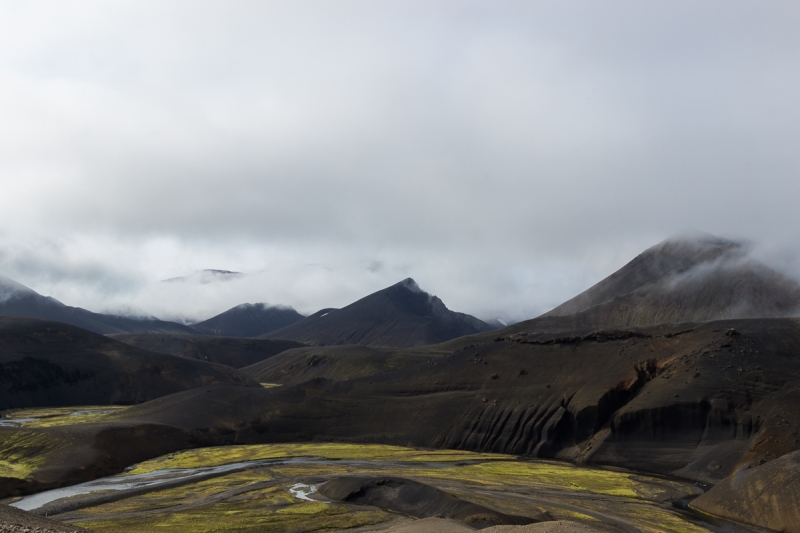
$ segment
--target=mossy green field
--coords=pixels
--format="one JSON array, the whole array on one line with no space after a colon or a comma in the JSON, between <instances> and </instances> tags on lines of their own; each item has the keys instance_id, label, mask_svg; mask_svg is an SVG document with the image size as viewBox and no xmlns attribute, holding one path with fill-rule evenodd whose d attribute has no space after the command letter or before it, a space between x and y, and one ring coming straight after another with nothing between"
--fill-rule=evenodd
<instances>
[{"instance_id":1,"label":"mossy green field","mask_svg":"<svg viewBox=\"0 0 800 533\"><path fill-rule=\"evenodd\" d=\"M60 519L99 532L233 532L237 533L360 530L378 529L406 517L375 507L299 499L290 490L296 483L317 484L339 476L355 475L398 476L429 484L456 496L506 513L532 516L546 513L555 518L600 524L612 519L652 533L705 533L710 530L665 504L671 496L696 494L700 491L690 483L633 473L544 460L528 461L511 455L448 450L429 450L387 445L332 443L289 443L283 444L221 446L179 451L134 465L118 477L154 475L170 471L234 465L238 470L201 480L121 498L116 501L94 504L56 516ZM114 415L106 407L70 407L66 408L17 410L6 414L7 418L32 419L0 432L0 476L24 479L46 464L47 458L69 443L50 440L47 427L89 423Z\"/></svg>"},{"instance_id":2,"label":"mossy green field","mask_svg":"<svg viewBox=\"0 0 800 533\"><path fill-rule=\"evenodd\" d=\"M394 476L418 480L459 497L506 513L533 516L544 511L554 518L597 524L615 523L633 525L641 531L656 533L701 533L712 531L671 507L669 499L700 492L690 483L634 473L545 460L528 461L510 455L449 450L431 450L372 444L319 443L221 446L179 451L134 465L119 477L179 470L236 465L239 470L169 488L161 488L57 515L59 519L96 531L111 532L266 532L333 531L377 527L408 518L379 508L299 499L290 490L296 483L317 484L339 476L355 475ZM81 425L114 416L106 406L15 410L4 414L11 419L31 419L0 432L0 476L23 479L47 464L47 459L68 443L49 440L43 428L56 425Z\"/></svg>"},{"instance_id":3,"label":"mossy green field","mask_svg":"<svg viewBox=\"0 0 800 533\"><path fill-rule=\"evenodd\" d=\"M485 454L448 450L423 450L393 446L321 443L231 446L187 450L140 463L122 475L155 474L162 470L194 468L273 459L247 469L173 487L140 494L62 514L58 518L98 532L146 532L161 531L178 533L340 531L359 527L359 531L378 529L409 518L375 507L324 501L320 495L311 495L321 501L306 501L290 491L296 483L318 484L335 477L349 475L399 476L429 484L459 497L508 513L534 516L544 512L555 518L596 524L625 524L650 533L707 533L712 530L672 508L665 498L671 494L694 494L699 490L690 483L552 461L529 461L503 454ZM303 457L310 459L291 461Z\"/></svg>"},{"instance_id":4,"label":"mossy green field","mask_svg":"<svg viewBox=\"0 0 800 533\"><path fill-rule=\"evenodd\" d=\"M450 450L421 450L396 446L382 445L362 445L327 443L294 443L288 444L225 446L204 448L184 451L141 463L129 470L127 474L138 474L173 468L195 468L266 459L301 457L316 457L333 460L359 460L381 462L443 462L447 463L469 461L516 461L514 456L499 454L487 454Z\"/></svg>"},{"instance_id":5,"label":"mossy green field","mask_svg":"<svg viewBox=\"0 0 800 533\"><path fill-rule=\"evenodd\" d=\"M23 479L28 477L45 463L49 454L69 444L62 440L55 440L40 432L24 429L13 431L0 431L0 477Z\"/></svg>"}]
</instances>

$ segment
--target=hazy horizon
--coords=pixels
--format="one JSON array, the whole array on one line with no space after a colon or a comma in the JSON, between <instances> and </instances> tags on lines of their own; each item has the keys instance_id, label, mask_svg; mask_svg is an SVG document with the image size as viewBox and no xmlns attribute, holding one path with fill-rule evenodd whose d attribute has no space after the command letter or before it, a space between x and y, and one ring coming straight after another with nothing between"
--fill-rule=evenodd
<instances>
[{"instance_id":1,"label":"hazy horizon","mask_svg":"<svg viewBox=\"0 0 800 533\"><path fill-rule=\"evenodd\" d=\"M0 21L0 274L68 304L96 311L147 313L166 319L204 319L246 301L291 306L306 315L324 307L339 307L410 276L453 309L487 319L523 320L545 312L599 281L647 248L690 227L753 243L756 258L800 281L800 230L795 203L800 195L800 105L796 96L800 79L800 5L789 2L535 2L167 2L6 2ZM207 269L230 270L247 274L222 283L161 283Z\"/></svg>"}]
</instances>

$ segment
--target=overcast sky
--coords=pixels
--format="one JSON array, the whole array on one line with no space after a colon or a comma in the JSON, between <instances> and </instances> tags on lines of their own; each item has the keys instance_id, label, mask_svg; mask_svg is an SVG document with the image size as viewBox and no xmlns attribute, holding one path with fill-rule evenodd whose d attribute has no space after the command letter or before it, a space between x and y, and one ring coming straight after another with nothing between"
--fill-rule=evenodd
<instances>
[{"instance_id":1,"label":"overcast sky","mask_svg":"<svg viewBox=\"0 0 800 533\"><path fill-rule=\"evenodd\" d=\"M800 267L800 3L759 1L401 1L27 1L0 1L0 272L42 293L88 309L151 313L163 318L204 318L241 302L288 304L305 313L346 303L410 276L452 308L486 318L523 319L548 310L612 272L650 245L689 228L754 241L777 268L796 277ZM159 283L208 267L248 273L227 283Z\"/></svg>"}]
</instances>

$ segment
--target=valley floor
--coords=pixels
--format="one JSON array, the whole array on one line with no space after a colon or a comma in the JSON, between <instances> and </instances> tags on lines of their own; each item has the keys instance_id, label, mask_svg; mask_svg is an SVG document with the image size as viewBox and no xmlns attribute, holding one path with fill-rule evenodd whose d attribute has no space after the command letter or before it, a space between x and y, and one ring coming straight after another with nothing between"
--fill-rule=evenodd
<instances>
[{"instance_id":1,"label":"valley floor","mask_svg":"<svg viewBox=\"0 0 800 533\"><path fill-rule=\"evenodd\" d=\"M384 530L410 521L415 518L380 506L330 501L316 490L322 482L344 476L393 476L414 480L439 489L468 502L472 502L506 514L552 520L568 520L594 527L596 531L664 533L734 533L752 531L731 524L713 523L682 509L684 503L702 492L702 488L693 482L632 472L579 466L561 462L519 459L514 456L453 451L431 451L379 445L329 444L279 444L217 447L178 452L136 465L124 473L65 491L60 489L19 499L12 504L96 532L150 532L157 531L207 533L224 531L234 533L322 531L348 530L361 532Z\"/></svg>"}]
</instances>

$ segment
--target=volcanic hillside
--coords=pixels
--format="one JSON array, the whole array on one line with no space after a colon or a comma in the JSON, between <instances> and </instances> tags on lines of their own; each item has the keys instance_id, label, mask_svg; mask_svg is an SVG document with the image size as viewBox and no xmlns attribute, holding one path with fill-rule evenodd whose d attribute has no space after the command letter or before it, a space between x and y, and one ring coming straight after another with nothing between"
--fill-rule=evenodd
<instances>
[{"instance_id":1,"label":"volcanic hillside","mask_svg":"<svg viewBox=\"0 0 800 533\"><path fill-rule=\"evenodd\" d=\"M396 349L351 345L337 346L304 347L287 350L275 356L241 369L241 371L262 383L291 384L299 383L313 379L322 378L340 381L384 373L421 364L442 355L422 349Z\"/></svg>"},{"instance_id":2,"label":"volcanic hillside","mask_svg":"<svg viewBox=\"0 0 800 533\"><path fill-rule=\"evenodd\" d=\"M261 303L252 304L246 303L232 308L207 320L198 323L192 324L191 328L202 334L209 335L233 337L256 337L293 324L305 318L291 307L271 306Z\"/></svg>"},{"instance_id":3,"label":"volcanic hillside","mask_svg":"<svg viewBox=\"0 0 800 533\"><path fill-rule=\"evenodd\" d=\"M800 448L800 321L796 319L752 319L744 320L578 332L565 335L528 333L497 337L496 341L468 346L419 365L345 381L317 379L270 389L237 387L203 387L159 398L113 415L114 421L82 425L80 431L58 427L29 429L44 439L69 440L69 447L36 460L41 470L57 464L74 479L100 476L146 458L185 448L232 443L329 441L366 442L507 453L609 465L675 475L714 484L746 465L758 465ZM34 486L23 480L13 482L14 490L31 491ZM91 454L73 453L80 449L92 449Z\"/></svg>"},{"instance_id":4,"label":"volcanic hillside","mask_svg":"<svg viewBox=\"0 0 800 533\"><path fill-rule=\"evenodd\" d=\"M138 403L176 392L205 385L258 386L256 382L231 368L142 350L85 330L61 323L22 318L2 317L0 321L0 410L18 407L124 404Z\"/></svg>"},{"instance_id":5,"label":"volcanic hillside","mask_svg":"<svg viewBox=\"0 0 800 533\"><path fill-rule=\"evenodd\" d=\"M311 343L319 346L353 344L390 347L408 347L434 344L458 337L488 331L494 328L470 315L450 311L440 299L421 290L413 279L409 278L394 285L365 297L341 309L332 309L320 311L295 324L269 333L265 337Z\"/></svg>"},{"instance_id":6,"label":"volcanic hillside","mask_svg":"<svg viewBox=\"0 0 800 533\"><path fill-rule=\"evenodd\" d=\"M108 336L133 346L154 352L230 366L235 368L239 368L261 362L286 350L305 346L301 343L280 340L206 336L200 335L144 334L117 334Z\"/></svg>"},{"instance_id":7,"label":"volcanic hillside","mask_svg":"<svg viewBox=\"0 0 800 533\"><path fill-rule=\"evenodd\" d=\"M0 316L30 317L61 322L101 334L115 333L154 332L191 334L196 332L187 326L151 318L134 318L96 313L81 308L68 306L51 297L46 297L8 278L0 276Z\"/></svg>"},{"instance_id":8,"label":"volcanic hillside","mask_svg":"<svg viewBox=\"0 0 800 533\"><path fill-rule=\"evenodd\" d=\"M592 327L611 327L667 323L700 322L712 320L744 318L771 318L795 316L800 312L800 285L792 280L748 256L746 248L742 244L706 235L693 237L669 239L645 251L619 270L584 292L534 320L544 332ZM525 322L518 327L529 330L533 327Z\"/></svg>"}]
</instances>

